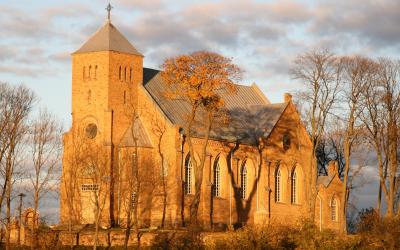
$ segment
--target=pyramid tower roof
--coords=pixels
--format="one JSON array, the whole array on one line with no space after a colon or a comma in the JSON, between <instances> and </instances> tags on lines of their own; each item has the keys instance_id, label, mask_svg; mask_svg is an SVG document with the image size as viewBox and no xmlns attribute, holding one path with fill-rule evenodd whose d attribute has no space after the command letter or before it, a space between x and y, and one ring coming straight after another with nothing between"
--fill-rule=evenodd
<instances>
[{"instance_id":1,"label":"pyramid tower roof","mask_svg":"<svg viewBox=\"0 0 400 250\"><path fill-rule=\"evenodd\" d=\"M111 22L110 20L107 20L105 24L95 33L90 37L88 41L81 46L81 48L74 52L74 54L83 53L103 51L113 51L125 53L134 55L143 56L121 33Z\"/></svg>"}]
</instances>

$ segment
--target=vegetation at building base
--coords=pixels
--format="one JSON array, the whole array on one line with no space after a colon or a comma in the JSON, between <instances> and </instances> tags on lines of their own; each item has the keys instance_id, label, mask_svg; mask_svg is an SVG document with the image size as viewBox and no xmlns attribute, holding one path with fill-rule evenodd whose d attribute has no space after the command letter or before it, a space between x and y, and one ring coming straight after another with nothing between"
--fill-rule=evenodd
<instances>
[{"instance_id":1,"label":"vegetation at building base","mask_svg":"<svg viewBox=\"0 0 400 250\"><path fill-rule=\"evenodd\" d=\"M331 230L320 230L315 224L308 220L302 220L291 226L282 224L274 223L269 225L257 226L246 226L235 231L217 232L209 232L201 230L157 230L150 232L152 241L148 244L144 244L138 249L334 249L400 249L400 218L380 218L372 207L361 211L353 223L355 233L346 235L335 232ZM71 249L70 246L62 246L59 237L59 232L49 229L42 228L40 233L40 247L37 249ZM97 249L126 249L121 246L115 246L107 245L98 246ZM92 249L92 246L82 246L76 245L72 248L76 250L83 249ZM21 247L15 246L11 249L31 249L27 246ZM118 231L118 229L109 229L101 231L105 232ZM137 249L137 245L132 245L127 249Z\"/></svg>"}]
</instances>

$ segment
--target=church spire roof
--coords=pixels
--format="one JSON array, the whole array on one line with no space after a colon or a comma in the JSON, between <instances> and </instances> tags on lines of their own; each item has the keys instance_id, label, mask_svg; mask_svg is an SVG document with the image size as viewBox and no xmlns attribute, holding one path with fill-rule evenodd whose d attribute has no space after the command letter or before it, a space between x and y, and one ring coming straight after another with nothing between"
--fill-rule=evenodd
<instances>
[{"instance_id":1,"label":"church spire roof","mask_svg":"<svg viewBox=\"0 0 400 250\"><path fill-rule=\"evenodd\" d=\"M74 54L81 53L93 52L104 51L113 51L142 56L142 54L136 50L136 49L120 32L111 22L110 17L110 12L112 7L109 5L107 8L108 14L108 18L104 26L100 28L97 32L90 37L88 41L81 46L81 48L74 52Z\"/></svg>"}]
</instances>

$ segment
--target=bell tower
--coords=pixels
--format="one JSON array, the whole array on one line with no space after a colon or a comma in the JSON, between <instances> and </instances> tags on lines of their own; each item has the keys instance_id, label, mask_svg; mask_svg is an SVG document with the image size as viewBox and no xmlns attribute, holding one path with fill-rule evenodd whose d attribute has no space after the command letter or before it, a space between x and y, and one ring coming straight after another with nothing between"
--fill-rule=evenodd
<instances>
[{"instance_id":1,"label":"bell tower","mask_svg":"<svg viewBox=\"0 0 400 250\"><path fill-rule=\"evenodd\" d=\"M67 148L71 144L73 131L82 131L84 136L92 142L106 150L109 164L103 167L107 170L107 178L110 190L105 209L107 216L102 220L110 222L114 226L115 204L114 190L115 182L115 170L117 166L117 149L123 135L131 123L133 114L138 102L137 97L138 86L143 83L143 56L120 32L111 22L111 4L106 7L108 17L103 26L98 30L76 51L72 55L72 128L64 135L64 159L68 158L68 154L73 152ZM63 172L72 167L63 159ZM90 223L90 218L82 218L82 223ZM60 204L63 211L63 197Z\"/></svg>"}]
</instances>

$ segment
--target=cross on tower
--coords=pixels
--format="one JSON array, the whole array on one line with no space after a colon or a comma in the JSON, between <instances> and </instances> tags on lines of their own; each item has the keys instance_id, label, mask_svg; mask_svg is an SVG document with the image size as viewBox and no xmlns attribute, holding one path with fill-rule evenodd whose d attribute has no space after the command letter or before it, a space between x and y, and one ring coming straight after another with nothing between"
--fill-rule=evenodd
<instances>
[{"instance_id":1,"label":"cross on tower","mask_svg":"<svg viewBox=\"0 0 400 250\"><path fill-rule=\"evenodd\" d=\"M106 9L108 13L108 20L110 20L110 14L113 7L112 7L110 3L109 3L107 7L106 8Z\"/></svg>"}]
</instances>

